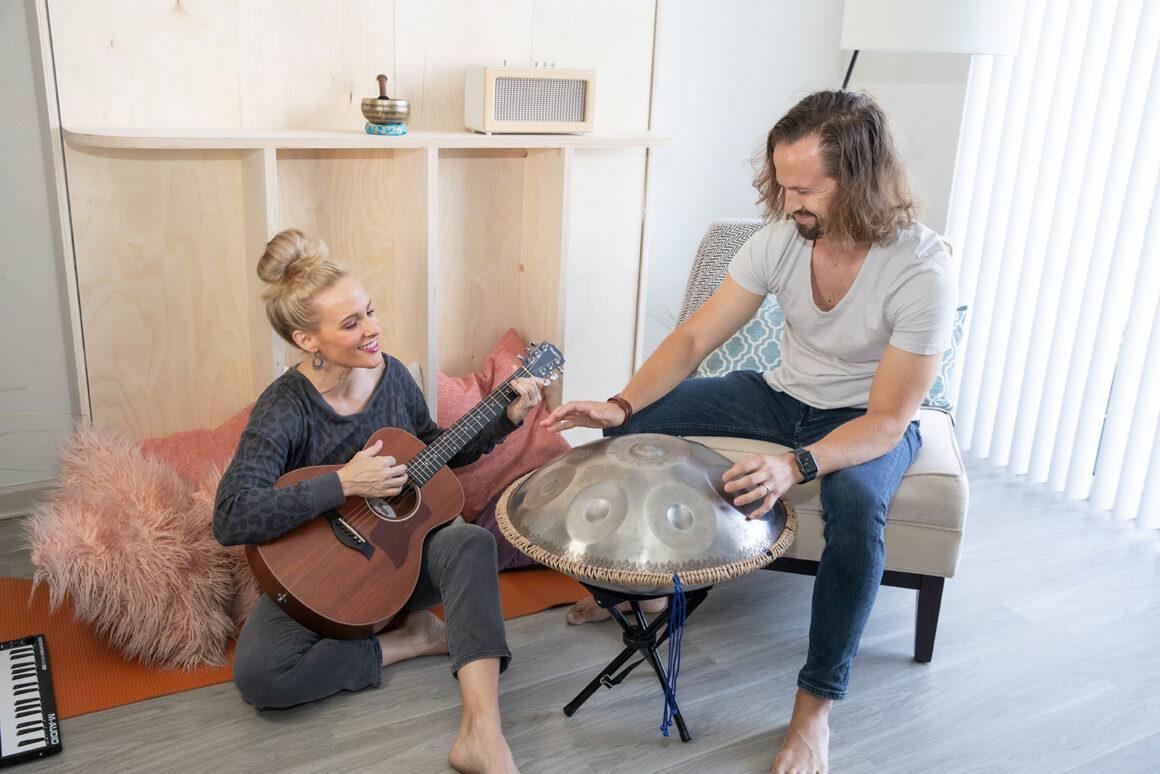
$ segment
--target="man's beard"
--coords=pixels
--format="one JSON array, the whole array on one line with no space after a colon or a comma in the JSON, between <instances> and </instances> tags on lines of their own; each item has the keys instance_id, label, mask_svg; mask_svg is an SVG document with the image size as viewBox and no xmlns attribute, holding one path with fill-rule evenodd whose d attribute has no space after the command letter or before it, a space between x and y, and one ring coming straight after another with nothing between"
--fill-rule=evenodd
<instances>
[{"instance_id":1,"label":"man's beard","mask_svg":"<svg viewBox=\"0 0 1160 774\"><path fill-rule=\"evenodd\" d=\"M811 215L814 219L812 224L805 224L800 222L795 219L794 224L800 236L805 240L815 241L822 237L824 232L823 225L818 217L814 214L804 210L800 210L794 215Z\"/></svg>"}]
</instances>

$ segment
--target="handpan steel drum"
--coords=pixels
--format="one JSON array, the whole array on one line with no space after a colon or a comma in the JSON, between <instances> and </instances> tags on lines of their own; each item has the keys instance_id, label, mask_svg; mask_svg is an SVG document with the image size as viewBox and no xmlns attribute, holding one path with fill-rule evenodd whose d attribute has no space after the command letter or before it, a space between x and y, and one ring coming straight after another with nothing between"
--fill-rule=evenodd
<instances>
[{"instance_id":1,"label":"handpan steel drum","mask_svg":"<svg viewBox=\"0 0 1160 774\"><path fill-rule=\"evenodd\" d=\"M794 539L797 513L783 496L765 516L751 521L732 504L733 495L724 491L722 475L732 464L727 458L702 445L679 437L655 434L635 434L598 440L584 445L513 483L499 499L495 516L502 532L513 545L534 560L601 588L641 595L662 595L674 592L674 573L687 591L760 569L781 555Z\"/></svg>"}]
</instances>

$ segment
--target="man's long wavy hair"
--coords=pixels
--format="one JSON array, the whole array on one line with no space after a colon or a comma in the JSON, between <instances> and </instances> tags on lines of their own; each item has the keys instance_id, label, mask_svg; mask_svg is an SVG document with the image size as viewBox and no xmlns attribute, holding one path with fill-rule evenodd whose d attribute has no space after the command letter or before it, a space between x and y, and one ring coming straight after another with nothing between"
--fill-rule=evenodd
<instances>
[{"instance_id":1,"label":"man's long wavy hair","mask_svg":"<svg viewBox=\"0 0 1160 774\"><path fill-rule=\"evenodd\" d=\"M886 115L869 95L846 91L821 91L805 97L774 125L768 135L763 158L758 161L758 170L753 182L759 194L758 202L767 221L792 217L784 212L784 188L778 184L772 151L780 143L794 143L807 137L817 136L826 174L837 182L824 227L824 236L846 246L860 242L889 243L902 230L913 224L917 211L904 167L896 150Z\"/></svg>"}]
</instances>

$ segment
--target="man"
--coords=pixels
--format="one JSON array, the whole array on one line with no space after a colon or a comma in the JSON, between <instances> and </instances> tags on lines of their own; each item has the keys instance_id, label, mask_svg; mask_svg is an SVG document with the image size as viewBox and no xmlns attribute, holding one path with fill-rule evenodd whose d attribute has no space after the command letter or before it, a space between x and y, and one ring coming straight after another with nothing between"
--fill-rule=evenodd
<instances>
[{"instance_id":1,"label":"man","mask_svg":"<svg viewBox=\"0 0 1160 774\"><path fill-rule=\"evenodd\" d=\"M793 453L746 456L723 475L738 507L761 501L752 518L766 514L790 486L819 476L826 542L815 579L808 656L800 674L790 726L772 767L774 774L827 771L831 703L846 697L850 668L883 573L885 516L890 499L921 444L916 414L950 342L957 274L939 236L914 220L915 206L882 109L867 95L841 91L813 93L799 102L771 129L755 184L768 223L738 251L719 290L694 315L667 337L620 394L605 402L570 402L553 411L543 422L557 431L577 426L605 428L605 435L647 432L750 437L789 446ZM735 372L719 378L684 378L753 316L769 292L774 294L786 317L781 366L769 373ZM570 611L569 621L595 620L602 612L589 600Z\"/></svg>"}]
</instances>

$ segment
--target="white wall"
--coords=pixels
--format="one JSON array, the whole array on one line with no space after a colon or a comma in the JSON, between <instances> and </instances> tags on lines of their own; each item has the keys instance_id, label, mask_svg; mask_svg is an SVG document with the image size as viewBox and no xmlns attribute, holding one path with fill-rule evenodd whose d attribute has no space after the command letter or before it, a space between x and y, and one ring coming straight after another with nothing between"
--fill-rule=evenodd
<instances>
[{"instance_id":1,"label":"white wall","mask_svg":"<svg viewBox=\"0 0 1160 774\"><path fill-rule=\"evenodd\" d=\"M750 159L760 151L770 126L802 96L814 90L840 87L851 53L839 49L843 0L821 0L807 4L785 0L722 0L708 4L689 0L662 0L654 85L652 130L673 138L673 145L655 150L654 173L650 181L650 241L643 355L647 356L670 331L681 302L688 270L700 238L712 220L722 217L759 217ZM937 230L944 227L969 62L967 55L882 54L860 53L849 88L872 92L890 115L901 150L908 163L918 197L927 203L922 220Z\"/></svg>"},{"instance_id":2,"label":"white wall","mask_svg":"<svg viewBox=\"0 0 1160 774\"><path fill-rule=\"evenodd\" d=\"M31 14L31 3L5 2L0 3L0 71L6 75L0 82L0 138L0 176L5 181L0 190L0 364L0 513L7 509L5 495L13 495L31 485L50 480L54 476L57 443L72 431L77 414L71 358L71 345L63 278L56 247L55 194L50 187L51 156L48 152L47 118L41 114L42 101L34 74L34 47L26 14Z\"/></svg>"},{"instance_id":3,"label":"white wall","mask_svg":"<svg viewBox=\"0 0 1160 774\"><path fill-rule=\"evenodd\" d=\"M945 228L952 179L971 57L965 54L933 54L861 52L855 66L848 88L866 91L873 95L889 116L900 151L907 162L914 191L922 206L921 221L941 234Z\"/></svg>"}]
</instances>

